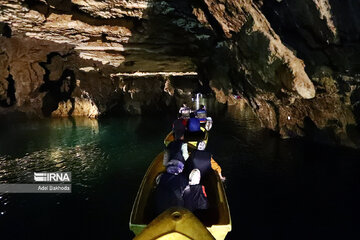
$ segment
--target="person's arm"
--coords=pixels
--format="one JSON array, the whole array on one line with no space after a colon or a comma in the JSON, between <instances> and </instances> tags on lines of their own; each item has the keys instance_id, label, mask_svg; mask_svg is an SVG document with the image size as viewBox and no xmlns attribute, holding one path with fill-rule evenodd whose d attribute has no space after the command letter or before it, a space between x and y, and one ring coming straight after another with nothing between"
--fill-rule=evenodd
<instances>
[{"instance_id":1,"label":"person's arm","mask_svg":"<svg viewBox=\"0 0 360 240\"><path fill-rule=\"evenodd\" d=\"M166 150L164 150L163 165L166 166L167 166L167 165L169 161L169 152L166 148Z\"/></svg>"},{"instance_id":2,"label":"person's arm","mask_svg":"<svg viewBox=\"0 0 360 240\"><path fill-rule=\"evenodd\" d=\"M224 181L226 178L222 176L222 170L219 164L211 157L211 168L214 170L218 173L221 180Z\"/></svg>"},{"instance_id":3,"label":"person's arm","mask_svg":"<svg viewBox=\"0 0 360 240\"><path fill-rule=\"evenodd\" d=\"M198 207L200 209L206 209L210 206L209 205L206 192L205 193L205 188L202 184L202 191L204 198L202 198L202 202L201 200Z\"/></svg>"},{"instance_id":4,"label":"person's arm","mask_svg":"<svg viewBox=\"0 0 360 240\"><path fill-rule=\"evenodd\" d=\"M182 157L183 155L185 162L188 158L189 156L187 145L187 143L183 143L181 148L182 152Z\"/></svg>"}]
</instances>

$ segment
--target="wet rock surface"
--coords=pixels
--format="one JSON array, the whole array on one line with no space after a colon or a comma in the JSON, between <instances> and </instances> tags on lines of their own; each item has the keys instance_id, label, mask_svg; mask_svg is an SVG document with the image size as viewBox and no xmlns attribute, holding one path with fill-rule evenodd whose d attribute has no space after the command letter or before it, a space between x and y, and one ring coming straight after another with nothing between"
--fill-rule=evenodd
<instances>
[{"instance_id":1,"label":"wet rock surface","mask_svg":"<svg viewBox=\"0 0 360 240\"><path fill-rule=\"evenodd\" d=\"M241 0L160 1L138 0L119 1L115 0L98 1L92 0L0 0L0 111L4 113L13 112L23 112L33 116L82 116L94 117L114 111L136 114L150 113L167 109L174 109L184 101L189 101L193 93L200 91L213 94L219 102L230 105L248 105L259 119L262 126L276 131L283 137L288 137L308 135L309 129L325 130L335 143L356 146L356 134L349 134L357 131L360 120L359 65L359 17L355 11L360 8L360 4L350 0L340 3L332 0L279 1Z\"/></svg>"}]
</instances>

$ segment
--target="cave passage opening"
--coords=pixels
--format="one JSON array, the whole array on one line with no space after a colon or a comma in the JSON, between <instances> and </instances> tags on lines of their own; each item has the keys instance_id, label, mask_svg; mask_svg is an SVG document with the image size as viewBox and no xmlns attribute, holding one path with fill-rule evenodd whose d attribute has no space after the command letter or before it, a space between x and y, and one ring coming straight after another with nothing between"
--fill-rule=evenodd
<instances>
[{"instance_id":1,"label":"cave passage opening","mask_svg":"<svg viewBox=\"0 0 360 240\"><path fill-rule=\"evenodd\" d=\"M65 69L61 76L59 80L55 81L49 81L48 75L44 75L44 77L47 76L44 80L45 82L42 87L42 90L47 92L43 99L43 103L42 110L43 114L47 117L51 116L51 113L57 109L60 102L70 100L72 106L68 113L70 117L75 107L75 100L71 95L74 90L76 86L76 80L75 75L73 71L68 69Z\"/></svg>"},{"instance_id":2,"label":"cave passage opening","mask_svg":"<svg viewBox=\"0 0 360 240\"><path fill-rule=\"evenodd\" d=\"M3 107L9 107L13 106L16 102L16 98L15 93L16 89L15 88L15 82L12 75L10 73L6 79L7 83L8 81L7 94L7 98L1 101L0 102L0 106ZM8 68L9 73L10 72L10 68Z\"/></svg>"}]
</instances>

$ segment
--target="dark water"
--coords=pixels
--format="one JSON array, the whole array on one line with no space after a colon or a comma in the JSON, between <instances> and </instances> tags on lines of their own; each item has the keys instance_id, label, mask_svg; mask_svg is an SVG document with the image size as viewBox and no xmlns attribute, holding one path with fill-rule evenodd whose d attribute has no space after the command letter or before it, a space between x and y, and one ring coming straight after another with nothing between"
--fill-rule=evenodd
<instances>
[{"instance_id":1,"label":"dark water","mask_svg":"<svg viewBox=\"0 0 360 240\"><path fill-rule=\"evenodd\" d=\"M82 119L54 119L20 122L8 122L2 125L0 133L0 183L27 183L35 171L71 171L73 176L73 192L69 194L4 194L0 196L0 239L63 239L76 237L80 239L132 239L133 235L129 230L128 223L133 201L143 176L151 161L163 149L162 140L170 129L171 116L159 116L155 117L121 117L96 120ZM360 239L360 234L360 152L351 149L322 146L303 139L281 140L276 136L259 128L255 119L246 111L240 114L236 108L214 114L214 126L211 131L208 148L222 167L224 174L227 178L226 189L232 215L233 229L226 239Z\"/></svg>"}]
</instances>

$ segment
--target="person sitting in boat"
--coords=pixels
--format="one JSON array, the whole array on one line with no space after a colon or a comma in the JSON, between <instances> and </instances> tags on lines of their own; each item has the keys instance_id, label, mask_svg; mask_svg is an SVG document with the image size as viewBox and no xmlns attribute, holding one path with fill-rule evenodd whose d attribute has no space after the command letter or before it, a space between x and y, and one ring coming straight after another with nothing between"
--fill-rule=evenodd
<instances>
[{"instance_id":1,"label":"person sitting in boat","mask_svg":"<svg viewBox=\"0 0 360 240\"><path fill-rule=\"evenodd\" d=\"M202 104L198 107L200 108L196 111L206 111L206 109L205 105Z\"/></svg>"},{"instance_id":2,"label":"person sitting in boat","mask_svg":"<svg viewBox=\"0 0 360 240\"><path fill-rule=\"evenodd\" d=\"M184 139L184 132L179 130L178 130L174 132L174 136L175 140L169 143L166 149L165 150L163 160L163 164L164 166L168 166L168 162L171 160L177 160L182 162L183 164L187 160L189 156L187 144L183 141Z\"/></svg>"},{"instance_id":3,"label":"person sitting in boat","mask_svg":"<svg viewBox=\"0 0 360 240\"><path fill-rule=\"evenodd\" d=\"M204 105L200 105L199 109L197 110L196 111L196 115L200 122L201 123L205 123L207 120L207 114L206 109Z\"/></svg>"},{"instance_id":4,"label":"person sitting in boat","mask_svg":"<svg viewBox=\"0 0 360 240\"><path fill-rule=\"evenodd\" d=\"M183 193L184 207L188 209L193 212L197 210L203 209L207 209L208 207L208 203L206 191L204 186L200 184L201 174L199 169L193 169L189 175L189 183L186 187Z\"/></svg>"},{"instance_id":5,"label":"person sitting in boat","mask_svg":"<svg viewBox=\"0 0 360 240\"><path fill-rule=\"evenodd\" d=\"M187 105L186 103L183 103L182 107L179 109L179 113L181 114L183 118L189 118L189 117L191 110Z\"/></svg>"},{"instance_id":6,"label":"person sitting in boat","mask_svg":"<svg viewBox=\"0 0 360 240\"><path fill-rule=\"evenodd\" d=\"M197 141L195 142L201 141L205 138L206 134L205 129L202 130L201 128L199 119L195 117L195 113L191 113L190 115L190 119L188 119L187 130L185 133L185 138L187 142L192 141Z\"/></svg>"},{"instance_id":7,"label":"person sitting in boat","mask_svg":"<svg viewBox=\"0 0 360 240\"><path fill-rule=\"evenodd\" d=\"M200 121L199 119L195 117L195 113L190 113L190 119L188 121L188 131L191 132L197 132L201 131L200 126Z\"/></svg>"},{"instance_id":8,"label":"person sitting in boat","mask_svg":"<svg viewBox=\"0 0 360 240\"><path fill-rule=\"evenodd\" d=\"M188 184L186 177L182 173L184 168L184 164L180 161L176 160L170 160L165 172L159 175L156 180L157 186L155 192L155 214L158 215L167 209L171 207L184 207L183 194L185 188Z\"/></svg>"},{"instance_id":9,"label":"person sitting in boat","mask_svg":"<svg viewBox=\"0 0 360 240\"><path fill-rule=\"evenodd\" d=\"M196 114L201 113L205 113L206 115L206 109L205 105L202 104L198 107L200 108L196 110Z\"/></svg>"},{"instance_id":10,"label":"person sitting in boat","mask_svg":"<svg viewBox=\"0 0 360 240\"><path fill-rule=\"evenodd\" d=\"M225 181L226 179L222 174L222 170L218 163L212 158L212 154L209 152L205 150L206 146L206 142L202 141L198 143L197 149L192 152L190 157L188 161L185 164L185 174L189 173L192 169L199 169L202 177L206 176L211 169L217 172L219 176L222 181Z\"/></svg>"},{"instance_id":11,"label":"person sitting in boat","mask_svg":"<svg viewBox=\"0 0 360 240\"><path fill-rule=\"evenodd\" d=\"M180 114L179 112L178 117L173 123L173 127L172 125L173 131L174 134L176 131L180 131L185 132L187 123L187 121L184 122L185 119L183 119L181 113Z\"/></svg>"}]
</instances>

